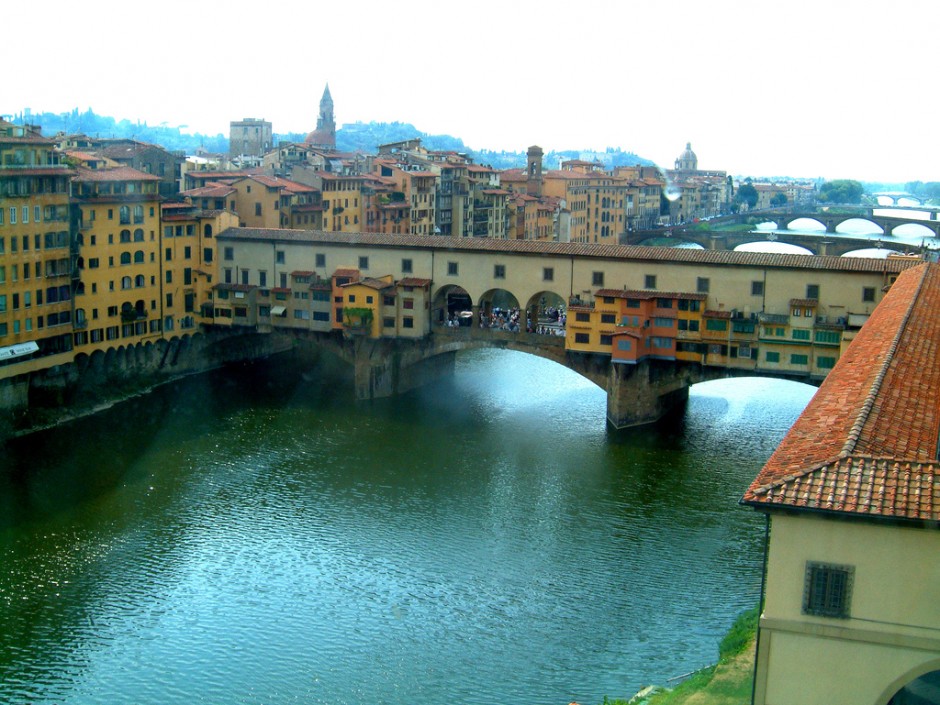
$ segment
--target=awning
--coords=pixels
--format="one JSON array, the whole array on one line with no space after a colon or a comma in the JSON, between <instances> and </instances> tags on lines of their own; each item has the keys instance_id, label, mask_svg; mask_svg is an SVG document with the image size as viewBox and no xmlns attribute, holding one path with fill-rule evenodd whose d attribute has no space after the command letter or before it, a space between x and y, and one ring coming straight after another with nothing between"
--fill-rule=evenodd
<instances>
[{"instance_id":1,"label":"awning","mask_svg":"<svg viewBox=\"0 0 940 705\"><path fill-rule=\"evenodd\" d=\"M271 308L271 315L276 316L283 317L286 312L286 307L278 305Z\"/></svg>"},{"instance_id":2,"label":"awning","mask_svg":"<svg viewBox=\"0 0 940 705\"><path fill-rule=\"evenodd\" d=\"M38 351L39 347L37 343L31 341L29 342L22 343L0 348L0 360L10 359L33 353Z\"/></svg>"}]
</instances>

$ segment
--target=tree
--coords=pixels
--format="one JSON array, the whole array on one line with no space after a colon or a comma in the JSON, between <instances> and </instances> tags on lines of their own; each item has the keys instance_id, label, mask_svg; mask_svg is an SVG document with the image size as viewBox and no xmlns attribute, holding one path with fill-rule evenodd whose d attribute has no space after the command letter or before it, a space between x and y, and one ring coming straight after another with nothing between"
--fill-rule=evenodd
<instances>
[{"instance_id":1,"label":"tree","mask_svg":"<svg viewBox=\"0 0 940 705\"><path fill-rule=\"evenodd\" d=\"M756 207L758 200L758 192L748 178L743 185L739 186L739 187L734 200L739 206L742 204L746 204L749 210Z\"/></svg>"},{"instance_id":2,"label":"tree","mask_svg":"<svg viewBox=\"0 0 940 705\"><path fill-rule=\"evenodd\" d=\"M770 200L770 205L773 207L781 207L785 205L788 201L786 194L778 191Z\"/></svg>"},{"instance_id":3,"label":"tree","mask_svg":"<svg viewBox=\"0 0 940 705\"><path fill-rule=\"evenodd\" d=\"M853 180L836 180L823 183L819 190L817 197L817 201L827 203L860 204L864 189L860 182Z\"/></svg>"}]
</instances>

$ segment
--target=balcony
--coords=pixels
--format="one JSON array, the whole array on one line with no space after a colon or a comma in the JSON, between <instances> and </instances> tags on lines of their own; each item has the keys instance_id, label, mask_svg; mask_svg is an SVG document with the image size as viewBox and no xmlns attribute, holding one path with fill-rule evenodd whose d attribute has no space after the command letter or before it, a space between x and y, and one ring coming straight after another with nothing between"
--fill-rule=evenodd
<instances>
[{"instance_id":1,"label":"balcony","mask_svg":"<svg viewBox=\"0 0 940 705\"><path fill-rule=\"evenodd\" d=\"M121 310L121 320L125 323L130 323L147 319L147 312L132 309L130 310Z\"/></svg>"}]
</instances>

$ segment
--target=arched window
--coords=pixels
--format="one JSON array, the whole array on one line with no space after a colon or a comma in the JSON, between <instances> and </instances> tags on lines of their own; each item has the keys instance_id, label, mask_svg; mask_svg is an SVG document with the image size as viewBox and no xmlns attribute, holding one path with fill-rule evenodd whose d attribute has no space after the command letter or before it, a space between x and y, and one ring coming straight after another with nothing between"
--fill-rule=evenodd
<instances>
[{"instance_id":1,"label":"arched window","mask_svg":"<svg viewBox=\"0 0 940 705\"><path fill-rule=\"evenodd\" d=\"M145 279L144 275L137 275L135 278L135 287L139 288L145 286Z\"/></svg>"},{"instance_id":2,"label":"arched window","mask_svg":"<svg viewBox=\"0 0 940 705\"><path fill-rule=\"evenodd\" d=\"M204 237L209 238L213 237L213 232L211 224L205 224L204 227Z\"/></svg>"},{"instance_id":3,"label":"arched window","mask_svg":"<svg viewBox=\"0 0 940 705\"><path fill-rule=\"evenodd\" d=\"M134 224L140 224L144 222L144 210L142 205L136 205L134 208Z\"/></svg>"},{"instance_id":4,"label":"arched window","mask_svg":"<svg viewBox=\"0 0 940 705\"><path fill-rule=\"evenodd\" d=\"M141 250L136 250L133 255L134 263L144 263L145 259L145 253Z\"/></svg>"},{"instance_id":5,"label":"arched window","mask_svg":"<svg viewBox=\"0 0 940 705\"><path fill-rule=\"evenodd\" d=\"M130 224L130 208L125 205L120 207L119 213L120 219L120 224Z\"/></svg>"},{"instance_id":6,"label":"arched window","mask_svg":"<svg viewBox=\"0 0 940 705\"><path fill-rule=\"evenodd\" d=\"M132 280L130 276L124 276L121 280L121 289L130 289L132 285Z\"/></svg>"},{"instance_id":7,"label":"arched window","mask_svg":"<svg viewBox=\"0 0 940 705\"><path fill-rule=\"evenodd\" d=\"M86 318L84 309L80 308L75 309L75 314L74 325L77 327L83 327L86 323Z\"/></svg>"},{"instance_id":8,"label":"arched window","mask_svg":"<svg viewBox=\"0 0 940 705\"><path fill-rule=\"evenodd\" d=\"M128 252L122 252L120 255L120 265L127 265L131 264L131 254Z\"/></svg>"},{"instance_id":9,"label":"arched window","mask_svg":"<svg viewBox=\"0 0 940 705\"><path fill-rule=\"evenodd\" d=\"M131 235L130 230L125 229L120 231L120 235L119 238L121 243L127 243L131 242Z\"/></svg>"},{"instance_id":10,"label":"arched window","mask_svg":"<svg viewBox=\"0 0 940 705\"><path fill-rule=\"evenodd\" d=\"M134 236L133 238L134 242L144 242L144 231L139 228L134 230Z\"/></svg>"}]
</instances>

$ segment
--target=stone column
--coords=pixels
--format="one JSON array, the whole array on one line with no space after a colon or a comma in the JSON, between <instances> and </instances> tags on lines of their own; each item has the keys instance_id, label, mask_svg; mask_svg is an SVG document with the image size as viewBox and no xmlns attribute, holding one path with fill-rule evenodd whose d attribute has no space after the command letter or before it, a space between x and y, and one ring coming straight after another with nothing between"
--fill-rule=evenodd
<instances>
[{"instance_id":1,"label":"stone column","mask_svg":"<svg viewBox=\"0 0 940 705\"><path fill-rule=\"evenodd\" d=\"M620 429L653 423L670 411L683 404L688 398L689 381L673 363L643 360L636 365L611 364L608 375L607 390L607 421L613 428Z\"/></svg>"}]
</instances>

